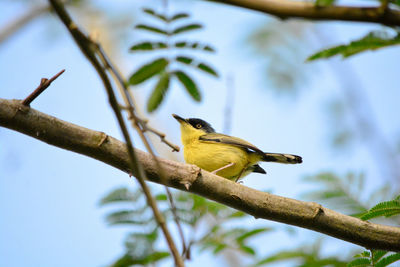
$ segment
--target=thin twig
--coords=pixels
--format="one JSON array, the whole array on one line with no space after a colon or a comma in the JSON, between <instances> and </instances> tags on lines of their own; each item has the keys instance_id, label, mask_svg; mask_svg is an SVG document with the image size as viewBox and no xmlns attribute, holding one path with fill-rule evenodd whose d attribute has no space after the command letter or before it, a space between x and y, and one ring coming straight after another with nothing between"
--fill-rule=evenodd
<instances>
[{"instance_id":1,"label":"thin twig","mask_svg":"<svg viewBox=\"0 0 400 267\"><path fill-rule=\"evenodd\" d=\"M139 128L144 132L148 131L160 137L160 141L171 147L173 152L179 152L180 148L176 145L165 139L166 135L163 133L148 125L148 120L141 118L136 114L136 110L132 94L130 92L126 86L126 81L111 61L107 55L102 47L99 43L92 40L93 43L96 47L98 51L100 58L103 62L106 68L110 70L111 74L117 82L124 99L126 105L128 105L124 108L130 112L130 118L141 127Z\"/></svg>"},{"instance_id":2,"label":"thin twig","mask_svg":"<svg viewBox=\"0 0 400 267\"><path fill-rule=\"evenodd\" d=\"M93 50L93 43L77 26L73 21L59 0L49 0L57 15L67 28L83 53L93 65L100 77L108 94L110 104L117 118L119 125L124 137L129 158L129 164L132 171L136 173L136 177L146 197L148 203L152 210L156 220L160 227L166 239L168 245L175 261L175 265L180 267L184 265L182 258L181 258L171 235L168 229L164 218L158 208L155 200L152 196L150 190L145 181L145 175L143 169L139 164L134 150L132 142L120 109L112 86L107 74L98 58L96 56Z\"/></svg>"},{"instance_id":3,"label":"thin twig","mask_svg":"<svg viewBox=\"0 0 400 267\"><path fill-rule=\"evenodd\" d=\"M26 106L29 106L31 102L37 98L45 89L49 87L52 82L56 79L63 73L65 72L65 69L62 70L51 78L50 79L44 78L42 78L40 83L38 87L27 97L23 100L22 104Z\"/></svg>"},{"instance_id":4,"label":"thin twig","mask_svg":"<svg viewBox=\"0 0 400 267\"><path fill-rule=\"evenodd\" d=\"M133 96L128 92L130 92L126 86L126 80L122 76L106 54L99 43L92 41L97 48L98 55L102 61L104 66L108 69L116 81L120 90L122 97L124 100L126 107L125 109L129 112L129 118L132 122L132 126L136 129L142 141L151 155L157 166L160 171L160 176L161 180L166 181L166 175L153 150L148 139L147 138L144 133L149 129L147 126L147 120L140 118L136 115ZM178 217L172 196L170 192L167 187L165 187L167 194L171 207L175 222L177 226L178 230L182 243L183 257L184 255L191 256L186 253L187 249L183 231ZM156 132L161 138L165 137L164 133ZM153 134L157 130L152 129Z\"/></svg>"},{"instance_id":5,"label":"thin twig","mask_svg":"<svg viewBox=\"0 0 400 267\"><path fill-rule=\"evenodd\" d=\"M166 189L168 199L170 204L172 213L174 218L175 223L176 223L181 240L182 244L182 257L183 257L190 260L190 254L188 248L187 248L183 230L180 223L179 216L178 216L176 207L173 199L173 195L172 194L167 186L165 186L165 191Z\"/></svg>"}]
</instances>

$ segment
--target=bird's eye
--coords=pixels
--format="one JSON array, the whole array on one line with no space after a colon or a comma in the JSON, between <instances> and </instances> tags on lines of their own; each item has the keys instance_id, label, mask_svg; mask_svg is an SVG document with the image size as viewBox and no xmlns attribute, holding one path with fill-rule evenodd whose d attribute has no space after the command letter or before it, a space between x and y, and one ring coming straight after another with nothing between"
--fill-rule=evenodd
<instances>
[{"instance_id":1,"label":"bird's eye","mask_svg":"<svg viewBox=\"0 0 400 267\"><path fill-rule=\"evenodd\" d=\"M202 126L201 124L197 124L196 127L197 128L199 129L203 127Z\"/></svg>"}]
</instances>

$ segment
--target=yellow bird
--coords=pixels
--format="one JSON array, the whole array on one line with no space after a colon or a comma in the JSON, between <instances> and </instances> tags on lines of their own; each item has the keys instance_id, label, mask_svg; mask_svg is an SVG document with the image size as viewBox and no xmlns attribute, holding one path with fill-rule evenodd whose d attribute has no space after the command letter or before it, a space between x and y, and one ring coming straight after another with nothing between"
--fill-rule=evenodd
<instances>
[{"instance_id":1,"label":"yellow bird","mask_svg":"<svg viewBox=\"0 0 400 267\"><path fill-rule=\"evenodd\" d=\"M203 120L195 118L191 118L185 119L175 114L171 114L180 124L181 134L181 138L184 148L184 158L187 163L196 165L205 170L226 178L236 181L253 172L265 174L267 172L256 163L261 161L291 164L302 163L302 158L296 155L264 152L255 146L248 142L239 138L217 133L215 131L210 124Z\"/></svg>"}]
</instances>

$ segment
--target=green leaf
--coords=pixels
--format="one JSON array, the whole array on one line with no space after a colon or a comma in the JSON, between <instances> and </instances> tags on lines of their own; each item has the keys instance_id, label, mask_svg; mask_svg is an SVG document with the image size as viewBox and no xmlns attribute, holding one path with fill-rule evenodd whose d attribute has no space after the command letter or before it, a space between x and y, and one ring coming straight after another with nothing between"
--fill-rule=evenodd
<instances>
[{"instance_id":1,"label":"green leaf","mask_svg":"<svg viewBox=\"0 0 400 267\"><path fill-rule=\"evenodd\" d=\"M368 251L362 251L364 252L354 255L355 258L367 258L365 257L369 258L371 255L372 254Z\"/></svg>"},{"instance_id":2,"label":"green leaf","mask_svg":"<svg viewBox=\"0 0 400 267\"><path fill-rule=\"evenodd\" d=\"M130 50L134 52L137 51L148 51L155 50L164 49L168 48L168 45L164 42L155 42L145 41L147 42L142 42L132 46L130 49Z\"/></svg>"},{"instance_id":3,"label":"green leaf","mask_svg":"<svg viewBox=\"0 0 400 267\"><path fill-rule=\"evenodd\" d=\"M255 235L257 235L263 232L271 230L268 228L259 228L247 232L241 235L237 238L236 239L237 242L241 243L246 240L246 239L251 237Z\"/></svg>"},{"instance_id":4,"label":"green leaf","mask_svg":"<svg viewBox=\"0 0 400 267\"><path fill-rule=\"evenodd\" d=\"M371 266L371 262L369 258L358 258L352 261L347 264L347 267L369 267Z\"/></svg>"},{"instance_id":5,"label":"green leaf","mask_svg":"<svg viewBox=\"0 0 400 267\"><path fill-rule=\"evenodd\" d=\"M256 253L254 249L248 246L242 245L241 247L240 245L240 250L246 253L251 255L255 255Z\"/></svg>"},{"instance_id":6,"label":"green leaf","mask_svg":"<svg viewBox=\"0 0 400 267\"><path fill-rule=\"evenodd\" d=\"M272 263L279 261L288 260L290 259L301 258L305 256L307 256L307 254L301 251L283 251L275 254L259 261L253 266L262 266L267 264Z\"/></svg>"},{"instance_id":7,"label":"green leaf","mask_svg":"<svg viewBox=\"0 0 400 267\"><path fill-rule=\"evenodd\" d=\"M169 22L171 22L185 18L188 18L189 16L189 14L185 13L178 13L174 15L170 18L169 17Z\"/></svg>"},{"instance_id":8,"label":"green leaf","mask_svg":"<svg viewBox=\"0 0 400 267\"><path fill-rule=\"evenodd\" d=\"M173 35L184 33L190 31L201 29L203 26L200 24L189 24L187 25L186 25L178 27L171 32L170 34Z\"/></svg>"},{"instance_id":9,"label":"green leaf","mask_svg":"<svg viewBox=\"0 0 400 267\"><path fill-rule=\"evenodd\" d=\"M170 78L169 73L164 72L160 77L158 82L155 87L147 103L147 110L148 112L152 112L158 108L158 107L161 103L169 87L169 82Z\"/></svg>"},{"instance_id":10,"label":"green leaf","mask_svg":"<svg viewBox=\"0 0 400 267\"><path fill-rule=\"evenodd\" d=\"M383 258L378 262L375 265L375 267L384 267L389 265L395 262L400 260L400 253L395 253Z\"/></svg>"},{"instance_id":11,"label":"green leaf","mask_svg":"<svg viewBox=\"0 0 400 267\"><path fill-rule=\"evenodd\" d=\"M151 26L143 24L139 24L134 27L137 29L138 29L151 32L154 33L156 33L164 35L168 35L168 32L164 30L154 26Z\"/></svg>"},{"instance_id":12,"label":"green leaf","mask_svg":"<svg viewBox=\"0 0 400 267\"><path fill-rule=\"evenodd\" d=\"M194 59L184 56L178 56L177 58L176 56L176 61L182 63L196 68L214 76L217 77L219 76L216 71L209 66L204 63L198 62L197 63Z\"/></svg>"},{"instance_id":13,"label":"green leaf","mask_svg":"<svg viewBox=\"0 0 400 267\"><path fill-rule=\"evenodd\" d=\"M213 251L213 254L217 254L218 253L227 247L227 244L220 244L216 245Z\"/></svg>"},{"instance_id":14,"label":"green leaf","mask_svg":"<svg viewBox=\"0 0 400 267\"><path fill-rule=\"evenodd\" d=\"M181 71L176 71L173 73L185 88L187 92L191 95L194 100L199 102L201 99L201 95L196 84L188 75Z\"/></svg>"},{"instance_id":15,"label":"green leaf","mask_svg":"<svg viewBox=\"0 0 400 267\"><path fill-rule=\"evenodd\" d=\"M203 63L199 63L197 67L202 70L216 77L218 77L218 75L215 70L214 70L209 66Z\"/></svg>"},{"instance_id":16,"label":"green leaf","mask_svg":"<svg viewBox=\"0 0 400 267\"><path fill-rule=\"evenodd\" d=\"M348 57L367 50L375 50L392 45L396 45L400 44L400 33L393 37L389 37L387 33L380 31L381 32L374 31L376 32L371 32L362 38L358 40L353 41L346 45L342 45L323 50L310 56L307 60L310 61L322 58L328 58L337 55L342 55L343 59Z\"/></svg>"},{"instance_id":17,"label":"green leaf","mask_svg":"<svg viewBox=\"0 0 400 267\"><path fill-rule=\"evenodd\" d=\"M144 12L152 16L165 22L168 22L169 20L168 21L167 17L162 14L160 14L156 12L152 9L148 8L143 8L143 12Z\"/></svg>"},{"instance_id":18,"label":"green leaf","mask_svg":"<svg viewBox=\"0 0 400 267\"><path fill-rule=\"evenodd\" d=\"M379 250L375 250L373 251L372 252L372 259L373 263L377 263L382 257L388 253L388 251Z\"/></svg>"},{"instance_id":19,"label":"green leaf","mask_svg":"<svg viewBox=\"0 0 400 267\"><path fill-rule=\"evenodd\" d=\"M388 217L400 214L400 201L398 200L394 200L390 201L382 202L371 208L370 210L360 217L360 219L364 220L368 220L374 218L382 216Z\"/></svg>"},{"instance_id":20,"label":"green leaf","mask_svg":"<svg viewBox=\"0 0 400 267\"><path fill-rule=\"evenodd\" d=\"M147 64L140 67L134 74L133 73L129 79L129 84L134 85L140 84L150 78L164 70L165 68L169 63L169 61L165 58L159 58Z\"/></svg>"},{"instance_id":21,"label":"green leaf","mask_svg":"<svg viewBox=\"0 0 400 267\"><path fill-rule=\"evenodd\" d=\"M112 266L115 267L125 267L135 265L146 265L157 262L167 257L169 257L169 252L159 252L157 251L150 254L143 258L138 258L134 257L128 253L129 254L126 254L115 262Z\"/></svg>"},{"instance_id":22,"label":"green leaf","mask_svg":"<svg viewBox=\"0 0 400 267\"><path fill-rule=\"evenodd\" d=\"M181 42L177 42L173 45L177 48L188 49L194 49L206 51L211 52L215 52L215 49L208 45L199 43L200 42L187 42L183 41Z\"/></svg>"}]
</instances>

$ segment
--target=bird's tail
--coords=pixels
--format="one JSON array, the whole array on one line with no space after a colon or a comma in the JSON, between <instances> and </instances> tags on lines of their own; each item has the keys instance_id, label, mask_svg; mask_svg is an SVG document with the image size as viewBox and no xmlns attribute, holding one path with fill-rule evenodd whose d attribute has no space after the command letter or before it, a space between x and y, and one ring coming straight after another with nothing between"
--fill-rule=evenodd
<instances>
[{"instance_id":1,"label":"bird's tail","mask_svg":"<svg viewBox=\"0 0 400 267\"><path fill-rule=\"evenodd\" d=\"M288 164L293 164L302 163L302 159L300 156L289 154L271 153L264 153L264 156L262 160L268 162L274 162Z\"/></svg>"}]
</instances>

